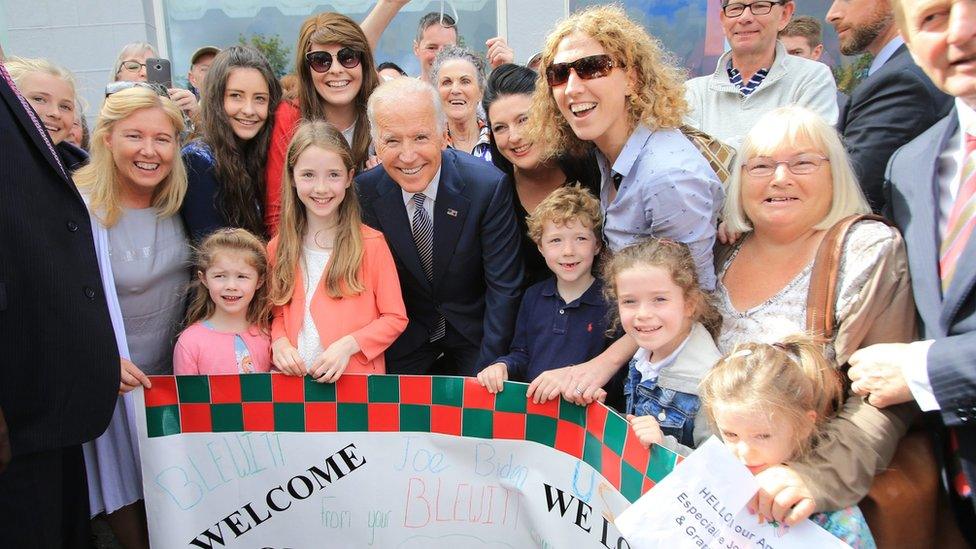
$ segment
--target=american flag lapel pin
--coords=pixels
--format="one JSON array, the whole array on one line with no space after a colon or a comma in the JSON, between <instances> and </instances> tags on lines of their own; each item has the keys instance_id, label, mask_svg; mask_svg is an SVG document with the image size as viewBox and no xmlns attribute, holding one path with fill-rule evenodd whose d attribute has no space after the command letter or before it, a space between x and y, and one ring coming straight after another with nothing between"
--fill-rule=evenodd
<instances>
[{"instance_id":1,"label":"american flag lapel pin","mask_svg":"<svg viewBox=\"0 0 976 549\"><path fill-rule=\"evenodd\" d=\"M455 217L457 217L458 213L459 212L455 209L448 208L446 212L448 216Z\"/></svg>"}]
</instances>

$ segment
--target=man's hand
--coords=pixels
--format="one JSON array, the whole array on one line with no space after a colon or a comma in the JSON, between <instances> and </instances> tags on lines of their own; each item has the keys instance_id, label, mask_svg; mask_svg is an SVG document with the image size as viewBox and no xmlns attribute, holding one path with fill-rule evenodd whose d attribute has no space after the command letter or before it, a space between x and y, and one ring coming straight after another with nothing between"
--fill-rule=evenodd
<instances>
[{"instance_id":1,"label":"man's hand","mask_svg":"<svg viewBox=\"0 0 976 549\"><path fill-rule=\"evenodd\" d=\"M120 396L133 390L137 387L141 385L148 389L153 386L147 376L134 364L130 361L120 357L121 369L120 384L118 393Z\"/></svg>"},{"instance_id":2,"label":"man's hand","mask_svg":"<svg viewBox=\"0 0 976 549\"><path fill-rule=\"evenodd\" d=\"M9 438L9 433L2 408L0 408L0 474L4 471L12 460L12 451Z\"/></svg>"},{"instance_id":3,"label":"man's hand","mask_svg":"<svg viewBox=\"0 0 976 549\"><path fill-rule=\"evenodd\" d=\"M768 468L755 476L756 480L759 484L760 489L748 505L749 513L758 514L760 521L776 521L793 526L806 519L815 511L815 504L812 494L800 476L786 465L779 465Z\"/></svg>"},{"instance_id":4,"label":"man's hand","mask_svg":"<svg viewBox=\"0 0 976 549\"><path fill-rule=\"evenodd\" d=\"M167 90L168 92L169 98L175 102L180 109L192 118L192 117L196 116L199 106L198 102L194 94L188 90L180 88L171 88Z\"/></svg>"},{"instance_id":5,"label":"man's hand","mask_svg":"<svg viewBox=\"0 0 976 549\"><path fill-rule=\"evenodd\" d=\"M500 37L494 37L486 41L486 45L488 49L486 56L489 63L493 69L505 63L513 63L515 57L513 49L509 46L504 38Z\"/></svg>"},{"instance_id":6,"label":"man's hand","mask_svg":"<svg viewBox=\"0 0 976 549\"><path fill-rule=\"evenodd\" d=\"M881 408L915 400L904 376L902 363L918 355L910 350L910 344L892 343L888 344L877 344L858 350L850 356L848 375L852 382L852 392L864 396L871 405Z\"/></svg>"}]
</instances>

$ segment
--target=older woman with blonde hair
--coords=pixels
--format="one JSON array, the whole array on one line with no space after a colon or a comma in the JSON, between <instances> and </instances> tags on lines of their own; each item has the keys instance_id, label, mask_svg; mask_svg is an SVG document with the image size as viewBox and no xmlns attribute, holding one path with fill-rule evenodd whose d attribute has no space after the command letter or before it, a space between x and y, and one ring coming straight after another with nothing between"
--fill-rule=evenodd
<instances>
[{"instance_id":1,"label":"older woman with blonde hair","mask_svg":"<svg viewBox=\"0 0 976 549\"><path fill-rule=\"evenodd\" d=\"M548 143L551 155L568 153L580 156L595 148L602 177L600 199L605 218L604 235L608 248L613 252L648 237L668 238L688 244L694 258L701 286L710 292L715 282L712 251L716 233L715 224L724 195L719 179L699 150L679 129L687 108L683 91L684 74L666 55L660 44L618 6L590 6L560 22L547 38L541 58L540 77L533 97L528 132L533 142ZM535 399L551 399L560 394L581 403L591 402L603 385L591 385L589 378L577 380L577 372L561 369L547 372L535 380L528 390ZM638 345L627 335L586 365L614 371L630 360Z\"/></svg>"},{"instance_id":2,"label":"older woman with blonde hair","mask_svg":"<svg viewBox=\"0 0 976 549\"><path fill-rule=\"evenodd\" d=\"M75 79L70 71L46 59L40 58L27 58L12 56L5 60L5 66L21 93L38 115L49 135L57 153L62 162L69 171L73 171L88 161L87 153L69 142L68 138L76 121L81 115L78 103Z\"/></svg>"},{"instance_id":3,"label":"older woman with blonde hair","mask_svg":"<svg viewBox=\"0 0 976 549\"><path fill-rule=\"evenodd\" d=\"M173 343L184 311L184 293L190 278L190 250L178 212L187 188L186 173L179 156L179 135L183 128L183 118L176 103L148 88L138 86L109 95L104 104L91 139L91 162L75 174L75 181L89 207L99 264L121 357L129 373L122 378L127 385L148 384L143 374L172 374ZM93 515L104 511L119 541L127 548L149 546L146 526L131 396L121 397L107 432L84 447L88 474L91 509Z\"/></svg>"}]
</instances>

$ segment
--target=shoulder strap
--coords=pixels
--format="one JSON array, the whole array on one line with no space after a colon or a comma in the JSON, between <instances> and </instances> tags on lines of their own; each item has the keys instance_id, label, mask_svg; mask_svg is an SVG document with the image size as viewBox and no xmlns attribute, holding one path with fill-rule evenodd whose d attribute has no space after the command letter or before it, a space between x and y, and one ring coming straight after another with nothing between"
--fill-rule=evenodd
<instances>
[{"instance_id":1,"label":"shoulder strap","mask_svg":"<svg viewBox=\"0 0 976 549\"><path fill-rule=\"evenodd\" d=\"M679 129L702 154L723 185L728 182L734 169L734 162L736 154L735 149L710 135L689 125L683 125Z\"/></svg>"},{"instance_id":2,"label":"shoulder strap","mask_svg":"<svg viewBox=\"0 0 976 549\"><path fill-rule=\"evenodd\" d=\"M861 221L870 220L879 221L891 226L891 222L884 218L873 214L855 214L841 220L828 230L819 247L813 265L807 299L806 314L806 328L810 332L821 336L830 341L834 335L834 316L833 311L836 300L837 286L845 239L851 227Z\"/></svg>"}]
</instances>

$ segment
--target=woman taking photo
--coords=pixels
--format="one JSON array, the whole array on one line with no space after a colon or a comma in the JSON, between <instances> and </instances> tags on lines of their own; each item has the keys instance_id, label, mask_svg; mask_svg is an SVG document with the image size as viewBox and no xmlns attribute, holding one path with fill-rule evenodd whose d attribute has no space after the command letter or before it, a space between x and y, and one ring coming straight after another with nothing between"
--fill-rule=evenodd
<instances>
[{"instance_id":1,"label":"woman taking photo","mask_svg":"<svg viewBox=\"0 0 976 549\"><path fill-rule=\"evenodd\" d=\"M187 170L188 183L187 194L180 211L192 241L197 242L218 228L244 228L256 235L263 235L265 231L262 210L265 194L264 173L274 114L281 97L281 87L265 57L252 47L233 46L224 50L215 57L202 91L203 105L198 129L200 137L183 148L182 157Z\"/></svg>"},{"instance_id":2,"label":"woman taking photo","mask_svg":"<svg viewBox=\"0 0 976 549\"><path fill-rule=\"evenodd\" d=\"M115 62L112 82L147 82L147 74L146 59L158 57L153 46L145 42L133 42L123 46ZM199 103L195 95L187 89L172 87L167 89L169 97L176 103L189 119L197 116L199 109Z\"/></svg>"},{"instance_id":3,"label":"woman taking photo","mask_svg":"<svg viewBox=\"0 0 976 549\"><path fill-rule=\"evenodd\" d=\"M553 159L543 159L545 145L535 143L528 139L525 132L537 74L527 67L506 63L494 70L488 80L482 104L487 116L487 126L490 130L491 159L494 165L509 175L513 182L513 202L522 242L522 252L525 268L524 285L527 287L552 276L537 246L528 236L527 216L553 191L563 186L577 184L592 193L594 197L599 195L600 174L592 153L580 159L565 156Z\"/></svg>"},{"instance_id":4,"label":"woman taking photo","mask_svg":"<svg viewBox=\"0 0 976 549\"><path fill-rule=\"evenodd\" d=\"M139 86L115 93L106 99L92 137L92 161L76 173L75 181L90 209L97 254L123 365L136 376L172 374L173 343L183 314L185 289L189 280L189 249L178 213L186 188L186 174L178 155L178 137L184 126L179 108L168 98L158 96L153 90ZM101 437L84 445L92 514L104 511L117 538L127 548L148 547L132 399L128 395L119 399L111 424Z\"/></svg>"},{"instance_id":5,"label":"woman taking photo","mask_svg":"<svg viewBox=\"0 0 976 549\"><path fill-rule=\"evenodd\" d=\"M298 92L296 101L282 101L276 111L265 176L266 192L264 218L268 237L277 233L282 187L282 177L287 147L300 120L325 120L340 130L351 148L357 173L367 166L371 141L366 111L367 99L379 82L371 49L359 25L344 15L332 12L311 15L302 25L296 49L295 65L298 78Z\"/></svg>"},{"instance_id":6,"label":"woman taking photo","mask_svg":"<svg viewBox=\"0 0 976 549\"><path fill-rule=\"evenodd\" d=\"M491 155L487 125L478 115L478 106L481 101L485 87L485 70L483 60L471 51L457 46L450 46L439 52L431 67L431 83L438 92L448 121L447 144L456 149L490 161Z\"/></svg>"}]
</instances>

